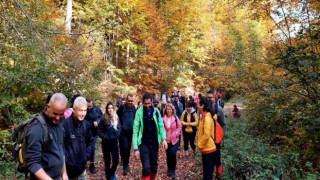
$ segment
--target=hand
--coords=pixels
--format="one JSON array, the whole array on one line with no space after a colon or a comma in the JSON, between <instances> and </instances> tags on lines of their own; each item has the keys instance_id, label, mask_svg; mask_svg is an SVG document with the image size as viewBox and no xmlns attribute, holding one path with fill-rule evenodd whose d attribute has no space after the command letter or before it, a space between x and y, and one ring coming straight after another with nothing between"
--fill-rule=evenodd
<instances>
[{"instance_id":1,"label":"hand","mask_svg":"<svg viewBox=\"0 0 320 180\"><path fill-rule=\"evenodd\" d=\"M162 145L162 146L165 151L168 147L168 145L166 141L167 140L163 140Z\"/></svg>"},{"instance_id":2,"label":"hand","mask_svg":"<svg viewBox=\"0 0 320 180\"><path fill-rule=\"evenodd\" d=\"M95 128L96 126L97 128L98 124L95 120L93 123Z\"/></svg>"},{"instance_id":3,"label":"hand","mask_svg":"<svg viewBox=\"0 0 320 180\"><path fill-rule=\"evenodd\" d=\"M62 180L69 180L67 173L64 172L62 176Z\"/></svg>"},{"instance_id":4,"label":"hand","mask_svg":"<svg viewBox=\"0 0 320 180\"><path fill-rule=\"evenodd\" d=\"M134 156L136 160L138 160L140 156L140 155L139 151L135 151L137 152L134 152Z\"/></svg>"}]
</instances>

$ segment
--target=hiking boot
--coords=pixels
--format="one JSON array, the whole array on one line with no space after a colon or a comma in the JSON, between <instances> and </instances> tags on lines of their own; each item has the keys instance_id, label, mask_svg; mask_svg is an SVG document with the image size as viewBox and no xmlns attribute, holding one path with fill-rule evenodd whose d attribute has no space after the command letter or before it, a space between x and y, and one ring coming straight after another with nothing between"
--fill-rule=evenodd
<instances>
[{"instance_id":1,"label":"hiking boot","mask_svg":"<svg viewBox=\"0 0 320 180\"><path fill-rule=\"evenodd\" d=\"M173 179L177 178L176 177L176 175L175 170L171 170L171 176L169 176Z\"/></svg>"},{"instance_id":2,"label":"hiking boot","mask_svg":"<svg viewBox=\"0 0 320 180\"><path fill-rule=\"evenodd\" d=\"M125 166L123 169L123 175L127 175L130 171L130 170L129 166Z\"/></svg>"},{"instance_id":3,"label":"hiking boot","mask_svg":"<svg viewBox=\"0 0 320 180\"><path fill-rule=\"evenodd\" d=\"M115 174L114 176L112 176L111 180L117 180L117 178Z\"/></svg>"},{"instance_id":4,"label":"hiking boot","mask_svg":"<svg viewBox=\"0 0 320 180\"><path fill-rule=\"evenodd\" d=\"M167 174L168 177L171 177L172 174L172 170L170 169L168 169Z\"/></svg>"},{"instance_id":5,"label":"hiking boot","mask_svg":"<svg viewBox=\"0 0 320 180\"><path fill-rule=\"evenodd\" d=\"M92 174L96 174L96 172L97 172L95 167L94 164L95 163L90 163L90 167L89 167L91 175Z\"/></svg>"},{"instance_id":6,"label":"hiking boot","mask_svg":"<svg viewBox=\"0 0 320 180\"><path fill-rule=\"evenodd\" d=\"M190 160L189 159L188 156L185 156L183 160L186 161Z\"/></svg>"}]
</instances>

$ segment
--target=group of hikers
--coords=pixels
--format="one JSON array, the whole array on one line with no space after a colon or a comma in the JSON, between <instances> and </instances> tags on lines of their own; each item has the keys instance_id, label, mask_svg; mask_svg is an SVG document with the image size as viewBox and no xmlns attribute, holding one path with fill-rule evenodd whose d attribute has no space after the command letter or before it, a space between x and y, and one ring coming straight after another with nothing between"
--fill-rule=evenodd
<instances>
[{"instance_id":1,"label":"group of hikers","mask_svg":"<svg viewBox=\"0 0 320 180\"><path fill-rule=\"evenodd\" d=\"M135 108L134 103L134 95L128 94L125 98L121 97L115 105L111 102L107 102L104 114L99 107L94 104L92 99L76 94L70 101L71 107L67 108L68 101L65 95L61 93L56 93L48 96L46 107L40 115L45 121L48 131L49 141L45 140L46 132L37 117L29 126L26 133L26 142L25 157L27 166L30 173L30 179L81 180L87 179L86 166L88 161L90 162L89 169L92 174L96 174L95 159L97 136L102 139L101 144L105 169L105 177L109 180L116 180L116 170L119 163L119 153L121 158L123 176L130 174L129 162L132 145L135 159L141 161L142 167L142 180L155 180L158 168L158 158L159 146L166 150L167 176L175 180L176 176L177 152L180 148L180 143L183 139L184 160L189 161L189 146L191 146L192 154L196 154L196 146L202 155L203 173L203 180L213 180L214 171L216 167L216 177L220 177L222 173L221 154L221 144L215 143L215 121L225 128L225 116L223 110L224 103L222 99L222 94L210 89L205 95L197 94L186 97L177 92L170 97L165 93L160 94L160 99L150 94L144 94L140 103Z\"/></svg>"}]
</instances>

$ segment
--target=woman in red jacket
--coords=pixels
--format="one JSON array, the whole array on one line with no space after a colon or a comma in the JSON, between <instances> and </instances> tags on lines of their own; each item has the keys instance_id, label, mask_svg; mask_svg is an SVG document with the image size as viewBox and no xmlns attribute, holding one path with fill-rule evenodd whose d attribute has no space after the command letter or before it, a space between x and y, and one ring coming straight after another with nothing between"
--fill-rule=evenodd
<instances>
[{"instance_id":1,"label":"woman in red jacket","mask_svg":"<svg viewBox=\"0 0 320 180\"><path fill-rule=\"evenodd\" d=\"M165 107L163 120L166 133L166 140L168 144L168 147L166 151L167 158L168 176L172 178L173 179L175 179L176 175L175 171L176 167L176 162L177 162L176 158L176 154L178 149L179 143L178 144L179 138L179 136L181 132L182 126L180 121L176 114L174 106L171 104L167 104Z\"/></svg>"}]
</instances>

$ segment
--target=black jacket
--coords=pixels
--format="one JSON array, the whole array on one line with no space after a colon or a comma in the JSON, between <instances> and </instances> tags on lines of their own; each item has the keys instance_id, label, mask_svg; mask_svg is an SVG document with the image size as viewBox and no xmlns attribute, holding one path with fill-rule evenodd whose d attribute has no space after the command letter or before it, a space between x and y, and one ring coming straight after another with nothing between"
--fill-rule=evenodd
<instances>
[{"instance_id":1,"label":"black jacket","mask_svg":"<svg viewBox=\"0 0 320 180\"><path fill-rule=\"evenodd\" d=\"M88 109L85 119L86 120L90 123L91 128L91 132L94 137L97 136L97 128L93 126L94 121L97 121L99 124L99 120L103 115L103 114L99 107L95 105L93 105L92 109L89 111Z\"/></svg>"},{"instance_id":2,"label":"black jacket","mask_svg":"<svg viewBox=\"0 0 320 180\"><path fill-rule=\"evenodd\" d=\"M65 131L64 143L65 145L65 154L67 171L69 178L74 178L80 175L85 170L86 162L89 157L94 145L93 143L94 139L91 133L90 125L86 120L81 121L75 120L72 115L68 118L63 120L63 124Z\"/></svg>"},{"instance_id":3,"label":"black jacket","mask_svg":"<svg viewBox=\"0 0 320 180\"><path fill-rule=\"evenodd\" d=\"M134 106L131 106L131 108L128 108L124 106L119 106L121 107L117 110L117 114L119 118L121 124L122 130L128 131L132 131L133 129L133 124L135 116L136 110Z\"/></svg>"},{"instance_id":4,"label":"black jacket","mask_svg":"<svg viewBox=\"0 0 320 180\"><path fill-rule=\"evenodd\" d=\"M105 116L103 115L100 120L98 127L98 131L97 132L98 136L102 139L102 142L107 141L117 142L119 138L121 131L121 126L119 122L117 125L117 129L114 128L111 124L107 124L105 120Z\"/></svg>"},{"instance_id":5,"label":"black jacket","mask_svg":"<svg viewBox=\"0 0 320 180\"><path fill-rule=\"evenodd\" d=\"M27 129L26 138L26 160L28 168L31 173L31 178L34 178L33 174L41 168L52 178L57 178L61 177L62 172L64 163L64 146L63 142L64 132L62 124L60 123L57 125L53 124L51 120L43 112L42 114L47 124L49 136L49 142L44 146L44 131L39 121L34 121L32 125Z\"/></svg>"}]
</instances>

